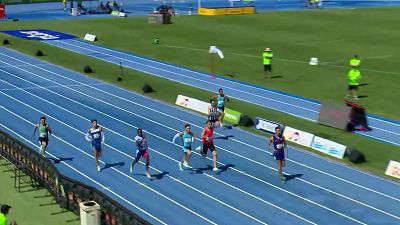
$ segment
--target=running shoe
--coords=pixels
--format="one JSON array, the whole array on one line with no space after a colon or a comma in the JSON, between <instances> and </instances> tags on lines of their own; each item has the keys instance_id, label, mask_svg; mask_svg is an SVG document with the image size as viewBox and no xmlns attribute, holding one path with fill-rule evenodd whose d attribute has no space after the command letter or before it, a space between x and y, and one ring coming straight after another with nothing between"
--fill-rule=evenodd
<instances>
[{"instance_id":1,"label":"running shoe","mask_svg":"<svg viewBox=\"0 0 400 225\"><path fill-rule=\"evenodd\" d=\"M282 183L285 183L286 179L283 175L279 177L281 178L280 179Z\"/></svg>"},{"instance_id":2,"label":"running shoe","mask_svg":"<svg viewBox=\"0 0 400 225\"><path fill-rule=\"evenodd\" d=\"M146 172L146 174L147 178L151 179L152 178L149 172Z\"/></svg>"},{"instance_id":3,"label":"running shoe","mask_svg":"<svg viewBox=\"0 0 400 225\"><path fill-rule=\"evenodd\" d=\"M182 172L184 170L182 166L182 163L180 162L178 164L179 166L179 168Z\"/></svg>"}]
</instances>

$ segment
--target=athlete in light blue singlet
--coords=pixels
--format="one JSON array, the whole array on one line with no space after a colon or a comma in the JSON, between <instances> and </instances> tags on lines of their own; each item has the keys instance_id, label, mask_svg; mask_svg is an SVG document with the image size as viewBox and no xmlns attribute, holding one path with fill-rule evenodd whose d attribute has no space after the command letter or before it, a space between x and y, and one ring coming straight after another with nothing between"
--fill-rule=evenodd
<instances>
[{"instance_id":1,"label":"athlete in light blue singlet","mask_svg":"<svg viewBox=\"0 0 400 225\"><path fill-rule=\"evenodd\" d=\"M190 157L192 154L192 144L194 141L194 135L190 130L190 126L189 124L185 124L185 130L182 132L178 132L174 137L172 142L175 143L175 139L179 137L183 138L182 139L182 150L184 154L181 162L179 162L179 169L183 171L183 167L189 167L188 160L189 162Z\"/></svg>"},{"instance_id":2,"label":"athlete in light blue singlet","mask_svg":"<svg viewBox=\"0 0 400 225\"><path fill-rule=\"evenodd\" d=\"M217 101L217 109L219 116L220 127L221 126L223 126L223 121L225 114L225 101L229 101L229 98L223 93L223 89L221 88L219 88L218 95L213 98Z\"/></svg>"}]
</instances>

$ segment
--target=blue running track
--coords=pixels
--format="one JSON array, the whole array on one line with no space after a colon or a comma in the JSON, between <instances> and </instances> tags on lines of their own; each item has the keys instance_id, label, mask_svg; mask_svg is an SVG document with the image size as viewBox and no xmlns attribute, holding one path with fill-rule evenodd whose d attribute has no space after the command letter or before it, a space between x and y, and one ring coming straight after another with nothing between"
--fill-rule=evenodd
<instances>
[{"instance_id":1,"label":"blue running track","mask_svg":"<svg viewBox=\"0 0 400 225\"><path fill-rule=\"evenodd\" d=\"M120 61L126 67L188 85L214 92L220 87L224 88L224 91L228 96L264 107L272 109L305 119L313 121L317 121L320 107L320 103L315 101L257 86L220 77L211 80L208 74L177 66L154 60L130 53L118 51L101 46L79 40L69 39L70 40L49 41L45 43L78 53L119 65ZM370 125L373 130L368 132L358 132L358 134L396 145L400 147L400 122L377 117L369 114L368 119Z\"/></svg>"},{"instance_id":2,"label":"blue running track","mask_svg":"<svg viewBox=\"0 0 400 225\"><path fill-rule=\"evenodd\" d=\"M220 171L216 173L211 170L211 159L202 157L195 153L190 162L193 169L179 171L178 162L182 158L181 146L170 142L175 133L183 129L184 123L191 123L198 138L205 118L173 106L168 105L47 63L25 55L0 47L0 129L10 133L35 149L37 140L32 137L33 126L44 113L53 130L46 157L60 159L56 166L63 173L97 188L154 224L193 225L217 224L248 225L254 224L287 225L317 224L342 225L370 224L375 225L400 225L400 188L398 184L351 168L294 148L290 148L288 164L285 170L288 181L284 185L278 180L274 160L265 149L267 139L235 128L217 130L216 139ZM132 140L138 127L143 128L150 145L151 171L154 176L151 180L145 177L143 164L136 165L133 176L129 172L128 166L135 150ZM102 160L102 172L97 172L89 146L84 137L92 118L96 118L105 129L106 140ZM201 143L197 139L195 145Z\"/></svg>"}]
</instances>

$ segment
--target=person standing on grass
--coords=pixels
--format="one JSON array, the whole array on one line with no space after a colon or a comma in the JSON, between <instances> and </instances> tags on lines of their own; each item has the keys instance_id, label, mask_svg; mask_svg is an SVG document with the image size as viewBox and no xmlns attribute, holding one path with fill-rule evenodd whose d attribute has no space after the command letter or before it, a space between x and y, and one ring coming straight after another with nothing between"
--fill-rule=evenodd
<instances>
[{"instance_id":1,"label":"person standing on grass","mask_svg":"<svg viewBox=\"0 0 400 225\"><path fill-rule=\"evenodd\" d=\"M0 225L17 225L18 224L14 221L9 224L7 223L7 219L6 216L9 212L9 211L12 207L8 205L4 204L6 205L1 205L0 212Z\"/></svg>"},{"instance_id":2,"label":"person standing on grass","mask_svg":"<svg viewBox=\"0 0 400 225\"><path fill-rule=\"evenodd\" d=\"M361 79L361 71L354 66L348 71L347 75L348 85L348 91L347 98L352 97L356 100L358 100L358 96L357 93L360 79Z\"/></svg>"},{"instance_id":3,"label":"person standing on grass","mask_svg":"<svg viewBox=\"0 0 400 225\"><path fill-rule=\"evenodd\" d=\"M266 78L269 73L269 78L271 78L272 71L272 67L271 63L273 58L273 54L270 48L266 48L264 52L262 54L263 63L264 67L264 75Z\"/></svg>"},{"instance_id":4,"label":"person standing on grass","mask_svg":"<svg viewBox=\"0 0 400 225\"><path fill-rule=\"evenodd\" d=\"M273 144L274 156L277 163L278 175L281 181L285 183L285 179L283 175L282 169L285 165L285 156L286 142L284 137L281 133L280 127L276 127L275 129L275 133L269 140L269 148L272 149Z\"/></svg>"},{"instance_id":5,"label":"person standing on grass","mask_svg":"<svg viewBox=\"0 0 400 225\"><path fill-rule=\"evenodd\" d=\"M215 99L217 102L217 111L219 114L219 120L220 126L223 126L223 121L225 114L225 101L229 101L229 98L223 93L223 89L221 88L219 88L218 93L219 94L212 99Z\"/></svg>"},{"instance_id":6,"label":"person standing on grass","mask_svg":"<svg viewBox=\"0 0 400 225\"><path fill-rule=\"evenodd\" d=\"M358 55L354 55L354 57L349 60L349 64L350 66L358 69L361 64L361 60L359 59Z\"/></svg>"},{"instance_id":7,"label":"person standing on grass","mask_svg":"<svg viewBox=\"0 0 400 225\"><path fill-rule=\"evenodd\" d=\"M132 175L134 166L142 156L145 159L146 173L145 173L148 178L151 178L150 171L149 173L150 160L148 152L148 144L146 139L141 128L138 128L137 131L137 135L134 140L137 147L136 154L136 155L134 159L131 163L130 168L130 172Z\"/></svg>"},{"instance_id":8,"label":"person standing on grass","mask_svg":"<svg viewBox=\"0 0 400 225\"><path fill-rule=\"evenodd\" d=\"M102 145L105 142L104 129L97 124L97 120L93 119L92 121L91 119L92 127L88 131L85 136L86 140L91 142L91 147L93 151L93 156L95 157L96 161L97 171L100 172L101 170L99 163L99 159L102 155Z\"/></svg>"},{"instance_id":9,"label":"person standing on grass","mask_svg":"<svg viewBox=\"0 0 400 225\"><path fill-rule=\"evenodd\" d=\"M210 102L210 104L208 108L208 122L209 120L212 124L213 127L214 125L218 127L220 126L218 119L219 116L217 115L219 114L217 109L216 102L214 99L211 99Z\"/></svg>"},{"instance_id":10,"label":"person standing on grass","mask_svg":"<svg viewBox=\"0 0 400 225\"><path fill-rule=\"evenodd\" d=\"M182 149L184 154L181 162L179 162L179 168L182 172L183 171L183 167L189 167L189 162L188 164L191 154L192 156L192 143L193 143L195 139L194 137L195 135L191 132L190 128L190 124L185 124L183 132L178 132L174 137L172 142L175 143L176 138L181 137L182 139Z\"/></svg>"},{"instance_id":11,"label":"person standing on grass","mask_svg":"<svg viewBox=\"0 0 400 225\"><path fill-rule=\"evenodd\" d=\"M213 171L217 172L219 170L217 166L217 154L216 149L213 143L213 125L212 121L208 120L205 127L204 127L202 132L201 135L202 143L203 145L201 149L200 147L200 154L205 158L209 149L212 153L213 157Z\"/></svg>"},{"instance_id":12,"label":"person standing on grass","mask_svg":"<svg viewBox=\"0 0 400 225\"><path fill-rule=\"evenodd\" d=\"M44 116L43 115L40 119L40 123L35 125L34 128L33 137L35 137L36 130L38 129L39 131L39 136L40 152L42 156L45 156L45 152L47 148L49 140L49 135L51 135L51 130L50 126L46 123L46 117Z\"/></svg>"}]
</instances>

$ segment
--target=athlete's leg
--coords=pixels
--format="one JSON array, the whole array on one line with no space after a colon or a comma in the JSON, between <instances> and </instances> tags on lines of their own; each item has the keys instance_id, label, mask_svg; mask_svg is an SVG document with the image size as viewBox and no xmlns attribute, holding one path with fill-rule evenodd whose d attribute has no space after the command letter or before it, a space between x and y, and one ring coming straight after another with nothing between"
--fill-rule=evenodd
<instances>
[{"instance_id":1,"label":"athlete's leg","mask_svg":"<svg viewBox=\"0 0 400 225\"><path fill-rule=\"evenodd\" d=\"M99 157L99 151L94 148L93 149L93 155L95 158L97 170L100 172Z\"/></svg>"},{"instance_id":2,"label":"athlete's leg","mask_svg":"<svg viewBox=\"0 0 400 225\"><path fill-rule=\"evenodd\" d=\"M214 145L211 145L213 158L213 170L216 171L218 170L217 163L217 153Z\"/></svg>"},{"instance_id":3,"label":"athlete's leg","mask_svg":"<svg viewBox=\"0 0 400 225\"><path fill-rule=\"evenodd\" d=\"M220 120L219 118L221 125L222 127L224 116L225 116L225 112L223 111L221 111L220 114Z\"/></svg>"},{"instance_id":4,"label":"athlete's leg","mask_svg":"<svg viewBox=\"0 0 400 225\"><path fill-rule=\"evenodd\" d=\"M149 166L150 164L150 159L149 155L147 151L145 151L144 155L143 153L143 158L147 161L145 162L146 168L146 176L149 178L151 178Z\"/></svg>"},{"instance_id":5,"label":"athlete's leg","mask_svg":"<svg viewBox=\"0 0 400 225\"><path fill-rule=\"evenodd\" d=\"M283 161L281 160L276 160L277 162L278 175L281 180L284 181L283 173L282 172L282 167Z\"/></svg>"},{"instance_id":6,"label":"athlete's leg","mask_svg":"<svg viewBox=\"0 0 400 225\"><path fill-rule=\"evenodd\" d=\"M203 144L202 148L201 149L200 154L204 157L206 157L207 156L208 146L207 144Z\"/></svg>"},{"instance_id":7,"label":"athlete's leg","mask_svg":"<svg viewBox=\"0 0 400 225\"><path fill-rule=\"evenodd\" d=\"M185 153L185 159L184 166L188 167L189 166L188 162L189 163L190 158L192 154L192 151L191 150L187 150Z\"/></svg>"},{"instance_id":8,"label":"athlete's leg","mask_svg":"<svg viewBox=\"0 0 400 225\"><path fill-rule=\"evenodd\" d=\"M185 164L186 157L186 153L184 152L181 162L180 160L178 163L179 168L182 172L184 169L183 168L183 164Z\"/></svg>"},{"instance_id":9,"label":"athlete's leg","mask_svg":"<svg viewBox=\"0 0 400 225\"><path fill-rule=\"evenodd\" d=\"M138 162L141 156L141 152L138 150L136 150L136 154L134 159L132 161L130 165L130 171L131 175L133 173L133 169L134 165Z\"/></svg>"},{"instance_id":10,"label":"athlete's leg","mask_svg":"<svg viewBox=\"0 0 400 225\"><path fill-rule=\"evenodd\" d=\"M44 157L45 155L45 151L47 146L47 142L45 141L41 141L41 148L40 146L41 153Z\"/></svg>"}]
</instances>

